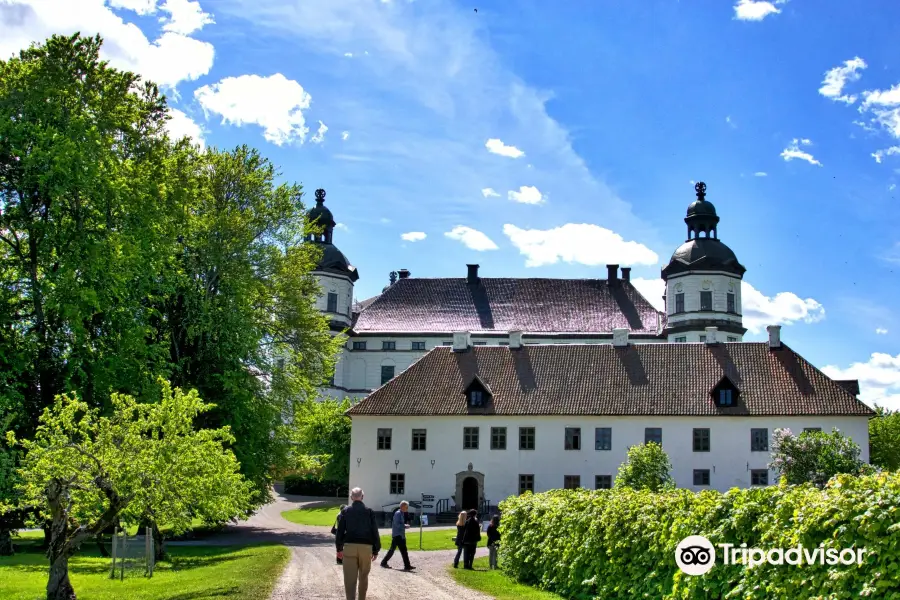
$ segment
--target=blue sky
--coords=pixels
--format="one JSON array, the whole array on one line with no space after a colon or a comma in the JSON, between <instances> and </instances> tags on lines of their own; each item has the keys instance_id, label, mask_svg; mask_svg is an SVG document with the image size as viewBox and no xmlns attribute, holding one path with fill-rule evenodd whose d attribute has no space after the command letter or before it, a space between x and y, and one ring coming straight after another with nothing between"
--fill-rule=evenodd
<instances>
[{"instance_id":1,"label":"blue sky","mask_svg":"<svg viewBox=\"0 0 900 600\"><path fill-rule=\"evenodd\" d=\"M692 182L703 180L721 218L719 234L746 266L744 310L750 339L762 339L765 324L781 323L785 341L832 375L861 379L865 398L900 407L900 276L900 217L896 188L900 175L900 3L840 3L734 0L595 2L400 0L0 0L0 52L5 56L52 33L101 33L107 41L106 55L116 66L133 69L163 84L174 109L171 130L217 147L253 144L280 166L285 177L328 192L327 203L341 224L335 241L361 272L356 295L361 299L381 291L391 270L408 267L416 277L464 276L466 263L478 262L484 276L605 277L605 263L631 265L638 284L655 303L662 291L659 270L685 238L684 210L694 197Z\"/></svg>"}]
</instances>

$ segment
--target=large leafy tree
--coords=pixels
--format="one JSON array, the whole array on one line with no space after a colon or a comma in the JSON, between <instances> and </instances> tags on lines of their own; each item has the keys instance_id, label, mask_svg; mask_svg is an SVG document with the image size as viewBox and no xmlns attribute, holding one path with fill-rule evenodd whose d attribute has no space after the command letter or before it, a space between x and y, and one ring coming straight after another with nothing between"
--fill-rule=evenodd
<instances>
[{"instance_id":1,"label":"large leafy tree","mask_svg":"<svg viewBox=\"0 0 900 600\"><path fill-rule=\"evenodd\" d=\"M883 407L876 407L876 416L869 421L870 464L892 471L900 470L900 411L892 411Z\"/></svg>"},{"instance_id":2,"label":"large leafy tree","mask_svg":"<svg viewBox=\"0 0 900 600\"><path fill-rule=\"evenodd\" d=\"M646 489L655 492L674 487L674 481L671 475L672 465L667 455L660 444L653 442L629 447L626 460L620 467L615 482L615 487L628 487L639 490Z\"/></svg>"},{"instance_id":3,"label":"large leafy tree","mask_svg":"<svg viewBox=\"0 0 900 600\"><path fill-rule=\"evenodd\" d=\"M305 466L307 471L321 479L346 485L349 479L350 444L351 438L351 419L345 414L351 405L350 400L337 401L329 399L320 401L308 400L301 405L297 415L297 427L295 431L295 441L296 465Z\"/></svg>"},{"instance_id":4,"label":"large leafy tree","mask_svg":"<svg viewBox=\"0 0 900 600\"><path fill-rule=\"evenodd\" d=\"M48 553L50 569L47 591L47 600L74 600L75 593L68 576L68 561L83 542L115 523L136 524L151 510L162 521L171 524L177 532L189 528L192 515L199 512L212 519L224 520L237 516L249 507L251 493L250 484L241 476L235 455L224 446L233 440L228 428L195 430L194 421L213 407L203 402L195 391L184 393L161 381L162 396L158 403L140 403L130 396L115 394L111 398L112 414L107 417L74 396L62 395L42 415L34 439L19 442L27 452L19 473L22 479L19 488L26 502L37 504L51 521L51 538ZM10 431L10 442L16 442Z\"/></svg>"},{"instance_id":5,"label":"large leafy tree","mask_svg":"<svg viewBox=\"0 0 900 600\"><path fill-rule=\"evenodd\" d=\"M773 444L770 467L778 472L787 483L792 485L806 483L823 486L834 476L840 474L860 475L872 472L872 468L859 459L861 448L851 439L843 435L836 429L829 433L818 431L805 431L795 436L790 429L776 429L773 434Z\"/></svg>"}]
</instances>

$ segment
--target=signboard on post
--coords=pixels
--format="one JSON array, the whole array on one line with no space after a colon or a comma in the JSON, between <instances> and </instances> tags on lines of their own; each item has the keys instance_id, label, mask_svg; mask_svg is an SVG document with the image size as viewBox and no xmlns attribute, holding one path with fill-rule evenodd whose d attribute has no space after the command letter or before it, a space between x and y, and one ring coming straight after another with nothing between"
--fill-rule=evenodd
<instances>
[{"instance_id":1,"label":"signboard on post","mask_svg":"<svg viewBox=\"0 0 900 600\"><path fill-rule=\"evenodd\" d=\"M434 495L422 494L421 510L420 515L420 545L419 549L422 550L423 548L423 527L428 525L428 518L426 514L422 514L426 508L433 508L433 504L425 504L425 502L434 502Z\"/></svg>"}]
</instances>

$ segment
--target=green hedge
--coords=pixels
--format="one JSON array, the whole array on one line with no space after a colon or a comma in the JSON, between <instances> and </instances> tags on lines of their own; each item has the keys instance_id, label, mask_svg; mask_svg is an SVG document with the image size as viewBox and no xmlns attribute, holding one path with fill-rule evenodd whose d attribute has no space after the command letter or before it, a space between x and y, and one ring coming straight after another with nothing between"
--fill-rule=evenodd
<instances>
[{"instance_id":1,"label":"green hedge","mask_svg":"<svg viewBox=\"0 0 900 600\"><path fill-rule=\"evenodd\" d=\"M869 598L900 599L900 473L882 474L863 477L838 476L823 489L802 485L733 490L725 494L712 491L695 493L685 489L656 494L627 488L601 491L561 490L508 498L502 504L500 567L515 579L573 599L583 600L604 598L729 599ZM792 548L801 543L805 548L865 548L867 552L863 565L763 565L752 568L723 564L720 542L759 548ZM675 564L675 547L687 535L705 535L716 547L717 565L703 576L685 576Z\"/></svg>"},{"instance_id":2,"label":"green hedge","mask_svg":"<svg viewBox=\"0 0 900 600\"><path fill-rule=\"evenodd\" d=\"M320 481L313 477L298 475L293 475L284 477L284 487L285 493L308 496L316 496L339 497L347 498L349 495L348 485L340 483L327 481Z\"/></svg>"}]
</instances>

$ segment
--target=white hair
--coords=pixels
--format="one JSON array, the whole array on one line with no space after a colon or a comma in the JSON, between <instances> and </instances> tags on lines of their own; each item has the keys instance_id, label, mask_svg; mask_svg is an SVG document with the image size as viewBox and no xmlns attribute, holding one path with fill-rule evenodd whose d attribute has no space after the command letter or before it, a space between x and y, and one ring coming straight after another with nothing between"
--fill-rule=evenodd
<instances>
[{"instance_id":1,"label":"white hair","mask_svg":"<svg viewBox=\"0 0 900 600\"><path fill-rule=\"evenodd\" d=\"M408 507L409 505L408 501L403 500L403 501L400 502L400 506L402 507L404 506Z\"/></svg>"},{"instance_id":2,"label":"white hair","mask_svg":"<svg viewBox=\"0 0 900 600\"><path fill-rule=\"evenodd\" d=\"M358 487L351 489L350 496L350 501L358 501L363 499L364 493L362 489Z\"/></svg>"}]
</instances>

